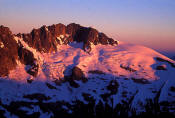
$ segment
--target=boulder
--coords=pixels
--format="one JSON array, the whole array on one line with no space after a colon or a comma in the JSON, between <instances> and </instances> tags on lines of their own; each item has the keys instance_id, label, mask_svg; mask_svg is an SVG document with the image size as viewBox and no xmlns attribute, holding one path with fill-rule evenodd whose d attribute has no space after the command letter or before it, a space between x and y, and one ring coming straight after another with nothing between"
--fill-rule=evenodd
<instances>
[{"instance_id":1,"label":"boulder","mask_svg":"<svg viewBox=\"0 0 175 118\"><path fill-rule=\"evenodd\" d=\"M72 70L72 74L71 77L75 80L81 80L85 78L85 76L81 69L79 67L75 66Z\"/></svg>"}]
</instances>

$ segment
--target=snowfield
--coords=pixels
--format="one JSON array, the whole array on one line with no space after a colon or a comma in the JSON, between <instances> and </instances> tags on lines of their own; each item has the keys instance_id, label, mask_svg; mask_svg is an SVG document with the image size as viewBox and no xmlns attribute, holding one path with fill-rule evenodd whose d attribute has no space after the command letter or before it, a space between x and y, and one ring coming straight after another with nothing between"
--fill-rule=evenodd
<instances>
[{"instance_id":1,"label":"snowfield","mask_svg":"<svg viewBox=\"0 0 175 118\"><path fill-rule=\"evenodd\" d=\"M27 49L33 52L35 58L36 58L39 65L39 71L36 77L29 75L26 71L27 67L19 62L15 70L12 70L8 76L0 79L0 98L3 105L0 109L1 110L5 109L4 105L10 105L12 101L38 102L38 99L32 98L28 95L37 94L45 95L45 97L41 98L43 103L48 103L52 102L63 101L73 105L75 100L79 100L85 104L91 103L86 99L92 97L95 101L96 106L100 102L109 104L114 109L118 104L122 104L126 103L130 105L130 109L135 110L137 114L146 111L145 106L150 99L159 103L166 101L171 103L175 101L175 63L174 61L147 47L121 42L116 46L108 45L95 45L91 44L92 49L90 53L88 53L82 50L83 44L81 43L73 42L66 45L58 45L57 52L49 53L41 53L30 47L21 39L16 37L15 40L23 45ZM79 85L78 87L74 87L68 82L63 80L65 76L71 76L72 70L75 66L81 69L87 79L86 82L75 80L75 83ZM31 114L37 111L44 117L49 117L53 116L53 112L43 112L38 105L31 107L21 107L20 109L29 114ZM15 114L9 114L9 112L6 108L5 113L6 117L15 117ZM62 107L70 113L73 111L66 106ZM169 106L171 112L175 112L173 106ZM63 36L59 36L57 40L61 40ZM27 82L32 79L31 83ZM106 94L108 97L104 98Z\"/></svg>"}]
</instances>

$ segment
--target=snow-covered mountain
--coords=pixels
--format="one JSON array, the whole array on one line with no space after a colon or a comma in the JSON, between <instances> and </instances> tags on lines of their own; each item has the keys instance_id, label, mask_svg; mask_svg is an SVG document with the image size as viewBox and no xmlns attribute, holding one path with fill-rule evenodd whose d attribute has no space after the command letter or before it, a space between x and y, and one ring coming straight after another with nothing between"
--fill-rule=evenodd
<instances>
[{"instance_id":1,"label":"snow-covered mountain","mask_svg":"<svg viewBox=\"0 0 175 118\"><path fill-rule=\"evenodd\" d=\"M84 27L73 23L66 26L62 24L60 24L49 26L44 26L38 29L33 29L31 33L27 34L23 34L13 35L8 27L0 26L0 117L42 117L40 118L48 117L75 117L79 118L86 117L147 117L162 117L166 116L173 117L175 114L175 61L172 60L149 48L140 45L128 44L124 42L117 41L108 37L103 33L98 32L96 29Z\"/></svg>"}]
</instances>

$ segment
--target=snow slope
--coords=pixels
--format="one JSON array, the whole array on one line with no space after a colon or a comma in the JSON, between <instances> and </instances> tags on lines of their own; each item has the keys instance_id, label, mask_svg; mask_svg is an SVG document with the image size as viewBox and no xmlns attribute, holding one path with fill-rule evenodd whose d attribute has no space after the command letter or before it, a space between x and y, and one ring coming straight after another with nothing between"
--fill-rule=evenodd
<instances>
[{"instance_id":1,"label":"snow slope","mask_svg":"<svg viewBox=\"0 0 175 118\"><path fill-rule=\"evenodd\" d=\"M49 53L41 53L30 47L21 39L16 37L15 40L19 42L27 49L33 52L36 59L37 59L39 66L39 71L37 77L34 77L26 73L26 66L18 62L18 65L16 69L11 71L8 77L2 78L0 80L0 97L2 104L1 110L5 109L4 105L10 105L12 101L38 102L38 99L28 99L27 95L38 94L44 94L48 99L44 99L43 102L45 103L61 101L68 102L69 104L73 104L75 100L80 100L85 104L89 104L88 97L92 97L95 101L96 106L100 102L109 104L114 109L118 104L122 104L126 103L130 105L130 110L135 110L137 114L146 111L145 106L148 100L152 100L160 103L165 101L170 103L175 101L175 93L173 87L175 88L175 62L172 60L149 48L143 46L119 42L119 46L103 45L91 45L92 48L90 54L81 49L83 45L82 43L73 42L67 45L58 45L57 52ZM88 81L84 82L75 80L79 87L74 87L68 82L63 82L66 76L71 76L73 67L75 66L81 69ZM29 114L34 113L39 106L34 106L30 108L21 108ZM53 116L52 112L46 114L41 110L37 110L45 117ZM74 112L65 105L62 109L66 109L70 113ZM9 118L9 112L6 108L5 115ZM171 112L175 112L173 109L173 105L169 106ZM28 80L32 80L32 83L28 83ZM62 84L57 85L57 81ZM104 98L106 94L108 97Z\"/></svg>"}]
</instances>

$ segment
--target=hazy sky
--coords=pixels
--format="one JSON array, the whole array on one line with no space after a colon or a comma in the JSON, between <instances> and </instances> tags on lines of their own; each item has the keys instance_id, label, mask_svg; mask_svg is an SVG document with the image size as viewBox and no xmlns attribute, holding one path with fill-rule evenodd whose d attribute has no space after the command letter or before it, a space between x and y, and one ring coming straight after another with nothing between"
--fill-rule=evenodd
<instances>
[{"instance_id":1,"label":"hazy sky","mask_svg":"<svg viewBox=\"0 0 175 118\"><path fill-rule=\"evenodd\" d=\"M124 41L140 44L153 48L167 55L171 53L175 55L175 0L0 0L0 25L4 25L9 27L14 33L23 32L30 32L34 28L38 28L43 25L50 25L59 23L68 24L73 22L78 23L84 26L90 26L95 28L111 37L119 40Z\"/></svg>"}]
</instances>

